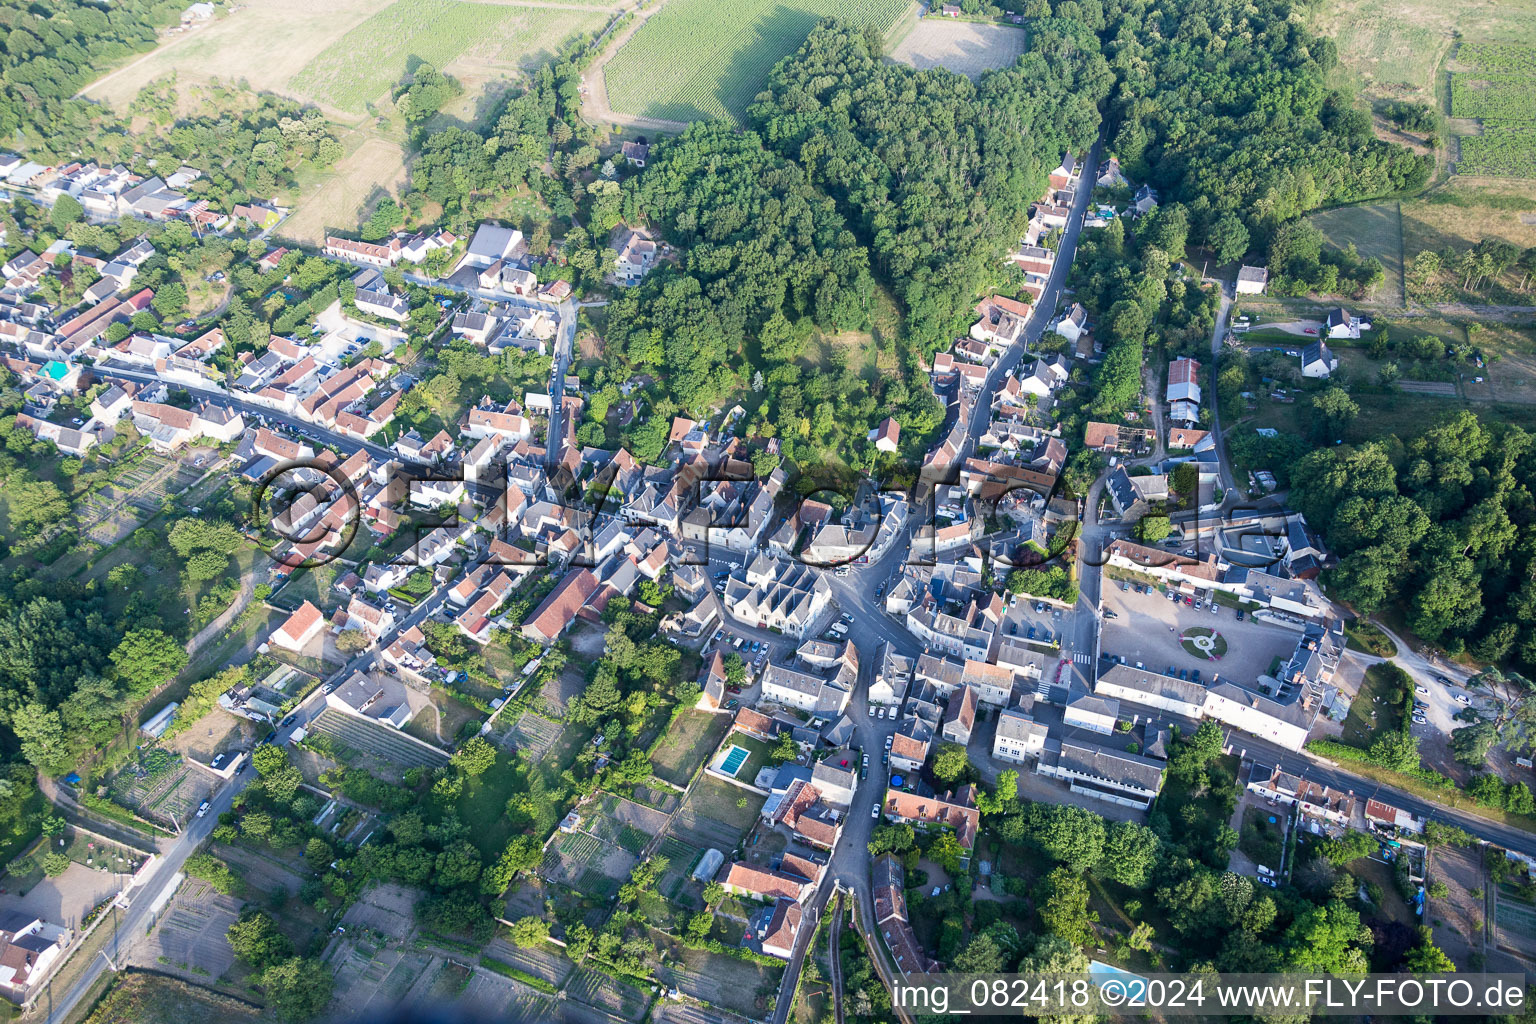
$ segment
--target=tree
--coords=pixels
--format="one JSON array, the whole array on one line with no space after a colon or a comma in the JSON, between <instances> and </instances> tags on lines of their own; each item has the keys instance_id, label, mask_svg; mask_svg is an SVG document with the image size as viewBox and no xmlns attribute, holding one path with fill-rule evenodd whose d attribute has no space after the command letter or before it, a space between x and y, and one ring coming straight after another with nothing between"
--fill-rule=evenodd
<instances>
[{"instance_id":1,"label":"tree","mask_svg":"<svg viewBox=\"0 0 1536 1024\"><path fill-rule=\"evenodd\" d=\"M1103 847L1103 856L1098 870L1104 877L1133 888L1145 888L1157 863L1160 853L1161 841L1155 832L1145 826L1131 822L1115 822L1107 825Z\"/></svg>"},{"instance_id":2,"label":"tree","mask_svg":"<svg viewBox=\"0 0 1536 1024\"><path fill-rule=\"evenodd\" d=\"M703 894L704 903L708 907L714 907L719 905L727 895L724 886L716 881L711 881L704 887Z\"/></svg>"},{"instance_id":3,"label":"tree","mask_svg":"<svg viewBox=\"0 0 1536 1024\"><path fill-rule=\"evenodd\" d=\"M983 932L974 935L963 951L955 957L951 965L951 970L961 974L972 975L1000 973L1006 969L1002 951L994 938Z\"/></svg>"},{"instance_id":4,"label":"tree","mask_svg":"<svg viewBox=\"0 0 1536 1024\"><path fill-rule=\"evenodd\" d=\"M1405 956L1404 965L1410 973L1419 974L1452 973L1456 971L1456 967L1447 954L1433 943L1428 928L1420 927L1420 943L1410 949Z\"/></svg>"},{"instance_id":5,"label":"tree","mask_svg":"<svg viewBox=\"0 0 1536 1024\"><path fill-rule=\"evenodd\" d=\"M1093 933L1090 925L1098 920L1098 914L1089 910L1089 889L1083 878L1064 867L1058 867L1043 879L1036 890L1035 902L1042 924L1048 932L1074 946L1083 946L1093 942Z\"/></svg>"},{"instance_id":6,"label":"tree","mask_svg":"<svg viewBox=\"0 0 1536 1024\"><path fill-rule=\"evenodd\" d=\"M269 1003L282 1019L290 1021L306 1021L320 1016L330 1004L333 995L334 979L328 965L316 958L291 957L270 967L261 974L261 983Z\"/></svg>"},{"instance_id":7,"label":"tree","mask_svg":"<svg viewBox=\"0 0 1536 1024\"><path fill-rule=\"evenodd\" d=\"M1099 865L1103 858L1103 850L1106 834L1104 819L1083 808L1067 805L1030 804L1018 820L1022 825L1018 838L1032 842L1052 858L1076 872L1088 871ZM1014 819L1009 819L1005 824L1005 838L1012 838L1007 827Z\"/></svg>"},{"instance_id":8,"label":"tree","mask_svg":"<svg viewBox=\"0 0 1536 1024\"><path fill-rule=\"evenodd\" d=\"M799 746L791 732L784 732L779 735L778 741L770 752L770 760L778 764L795 761L800 753Z\"/></svg>"},{"instance_id":9,"label":"tree","mask_svg":"<svg viewBox=\"0 0 1536 1024\"><path fill-rule=\"evenodd\" d=\"M933 758L932 771L934 777L948 783L958 783L971 770L966 749L962 744L947 743L942 745Z\"/></svg>"},{"instance_id":10,"label":"tree","mask_svg":"<svg viewBox=\"0 0 1536 1024\"><path fill-rule=\"evenodd\" d=\"M1325 906L1312 908L1299 915L1283 935L1281 942L1282 954L1286 967L1293 970L1333 973L1363 973L1369 968L1360 946L1371 941L1370 932L1360 921L1358 914L1336 898Z\"/></svg>"},{"instance_id":11,"label":"tree","mask_svg":"<svg viewBox=\"0 0 1536 1024\"><path fill-rule=\"evenodd\" d=\"M203 550L195 553L187 560L185 572L188 579L195 581L205 581L217 578L224 574L229 565L229 557L212 550Z\"/></svg>"},{"instance_id":12,"label":"tree","mask_svg":"<svg viewBox=\"0 0 1536 1024\"><path fill-rule=\"evenodd\" d=\"M912 848L916 839L915 829L909 824L879 824L872 832L868 847L871 858L887 853L901 853Z\"/></svg>"},{"instance_id":13,"label":"tree","mask_svg":"<svg viewBox=\"0 0 1536 1024\"><path fill-rule=\"evenodd\" d=\"M54 203L49 215L49 221L55 230L61 234L65 233L69 226L81 221L84 217L85 212L82 204L74 197L66 193L60 195Z\"/></svg>"},{"instance_id":14,"label":"tree","mask_svg":"<svg viewBox=\"0 0 1536 1024\"><path fill-rule=\"evenodd\" d=\"M39 533L63 520L71 511L70 503L56 484L50 481L18 480L12 479L6 485L10 519L10 534L14 537L24 537Z\"/></svg>"},{"instance_id":15,"label":"tree","mask_svg":"<svg viewBox=\"0 0 1536 1024\"><path fill-rule=\"evenodd\" d=\"M960 872L962 859L966 856L966 852L955 835L945 832L935 838L928 851L928 856L948 874L954 876Z\"/></svg>"},{"instance_id":16,"label":"tree","mask_svg":"<svg viewBox=\"0 0 1536 1024\"><path fill-rule=\"evenodd\" d=\"M272 918L263 912L255 911L246 914L227 929L226 939L235 956L258 973L292 955L293 950L290 942L278 929Z\"/></svg>"},{"instance_id":17,"label":"tree","mask_svg":"<svg viewBox=\"0 0 1536 1024\"><path fill-rule=\"evenodd\" d=\"M511 940L520 947L529 948L541 945L548 937L550 933L550 925L542 918L530 915L520 918L510 927Z\"/></svg>"},{"instance_id":18,"label":"tree","mask_svg":"<svg viewBox=\"0 0 1536 1024\"><path fill-rule=\"evenodd\" d=\"M72 862L69 857L56 851L49 851L42 859L45 874L49 877L56 877L63 874L69 867Z\"/></svg>"},{"instance_id":19,"label":"tree","mask_svg":"<svg viewBox=\"0 0 1536 1024\"><path fill-rule=\"evenodd\" d=\"M496 863L486 868L482 877L482 891L491 896L498 896L505 891L517 873L537 866L542 861L542 848L532 836L520 836L509 840Z\"/></svg>"},{"instance_id":20,"label":"tree","mask_svg":"<svg viewBox=\"0 0 1536 1024\"><path fill-rule=\"evenodd\" d=\"M130 693L137 695L146 694L168 681L187 664L188 657L185 647L158 629L140 629L128 632L108 656L116 668L118 678L124 681Z\"/></svg>"},{"instance_id":21,"label":"tree","mask_svg":"<svg viewBox=\"0 0 1536 1024\"><path fill-rule=\"evenodd\" d=\"M447 846L436 856L434 882L440 886L447 888L478 882L483 865L479 852L474 845L466 840L460 840Z\"/></svg>"},{"instance_id":22,"label":"tree","mask_svg":"<svg viewBox=\"0 0 1536 1024\"><path fill-rule=\"evenodd\" d=\"M495 765L497 756L495 748L482 737L476 735L464 743L456 750L451 759L453 766L466 776L472 778L478 777Z\"/></svg>"},{"instance_id":23,"label":"tree","mask_svg":"<svg viewBox=\"0 0 1536 1024\"><path fill-rule=\"evenodd\" d=\"M1342 388L1334 386L1312 398L1313 416L1311 422L1314 439L1320 442L1331 443L1342 438L1350 425L1358 415L1359 407Z\"/></svg>"},{"instance_id":24,"label":"tree","mask_svg":"<svg viewBox=\"0 0 1536 1024\"><path fill-rule=\"evenodd\" d=\"M1172 528L1171 520L1165 515L1147 515L1136 521L1133 530L1138 540L1144 544L1154 544L1160 542L1170 535Z\"/></svg>"},{"instance_id":25,"label":"tree","mask_svg":"<svg viewBox=\"0 0 1536 1024\"><path fill-rule=\"evenodd\" d=\"M178 281L168 281L155 291L150 305L164 318L171 319L182 313L186 306L188 297L185 286Z\"/></svg>"},{"instance_id":26,"label":"tree","mask_svg":"<svg viewBox=\"0 0 1536 1024\"><path fill-rule=\"evenodd\" d=\"M28 762L47 774L59 775L69 770L74 761L65 740L62 722L59 713L38 702L29 702L14 710L9 726L19 739L22 753Z\"/></svg>"},{"instance_id":27,"label":"tree","mask_svg":"<svg viewBox=\"0 0 1536 1024\"><path fill-rule=\"evenodd\" d=\"M1207 238L1207 243L1211 248L1217 262L1222 263L1234 262L1242 258L1247 252L1250 238L1247 228L1235 214L1229 212L1221 216L1212 227Z\"/></svg>"}]
</instances>

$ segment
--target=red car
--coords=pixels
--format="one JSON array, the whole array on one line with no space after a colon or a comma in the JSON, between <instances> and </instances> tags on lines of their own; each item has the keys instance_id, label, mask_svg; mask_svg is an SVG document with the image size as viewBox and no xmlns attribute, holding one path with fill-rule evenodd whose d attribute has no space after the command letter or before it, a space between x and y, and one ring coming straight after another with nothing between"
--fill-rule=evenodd
<instances>
[{"instance_id":1,"label":"red car","mask_svg":"<svg viewBox=\"0 0 1536 1024\"><path fill-rule=\"evenodd\" d=\"M1318 329L1312 328L1305 328L1304 333L1308 335L1318 335Z\"/></svg>"}]
</instances>

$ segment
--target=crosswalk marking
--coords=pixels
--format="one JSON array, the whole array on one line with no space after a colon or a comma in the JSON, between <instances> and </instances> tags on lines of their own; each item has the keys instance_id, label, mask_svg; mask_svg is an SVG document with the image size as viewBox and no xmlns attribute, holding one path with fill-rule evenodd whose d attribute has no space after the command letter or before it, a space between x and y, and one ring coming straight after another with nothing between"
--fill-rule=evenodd
<instances>
[{"instance_id":1,"label":"crosswalk marking","mask_svg":"<svg viewBox=\"0 0 1536 1024\"><path fill-rule=\"evenodd\" d=\"M1086 653L1078 652L1073 655L1074 662L1078 664L1089 664L1091 660L1090 656Z\"/></svg>"}]
</instances>

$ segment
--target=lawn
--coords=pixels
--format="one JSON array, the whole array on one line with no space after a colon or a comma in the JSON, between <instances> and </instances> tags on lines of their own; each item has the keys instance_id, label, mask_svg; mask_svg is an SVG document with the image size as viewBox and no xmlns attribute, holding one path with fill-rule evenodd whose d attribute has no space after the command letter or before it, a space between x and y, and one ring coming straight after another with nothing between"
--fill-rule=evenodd
<instances>
[{"instance_id":1,"label":"lawn","mask_svg":"<svg viewBox=\"0 0 1536 1024\"><path fill-rule=\"evenodd\" d=\"M1403 722L1403 695L1398 681L1392 672L1379 663L1367 669L1358 694L1352 702L1349 714L1343 725L1342 736L1345 743L1364 749L1369 748L1376 737L1401 730Z\"/></svg>"},{"instance_id":2,"label":"lawn","mask_svg":"<svg viewBox=\"0 0 1536 1024\"><path fill-rule=\"evenodd\" d=\"M679 786L685 785L702 762L718 745L731 723L730 716L689 709L680 715L672 723L652 754L653 769L658 777Z\"/></svg>"},{"instance_id":3,"label":"lawn","mask_svg":"<svg viewBox=\"0 0 1536 1024\"><path fill-rule=\"evenodd\" d=\"M1375 258L1384 266L1385 279L1372 297L1374 301L1391 305L1401 305L1403 301L1403 277L1404 263L1403 220L1400 204L1395 201L1369 205L1344 207L1314 214L1311 221L1324 233L1332 247L1343 250L1352 242L1362 256Z\"/></svg>"},{"instance_id":4,"label":"lawn","mask_svg":"<svg viewBox=\"0 0 1536 1024\"><path fill-rule=\"evenodd\" d=\"M1245 809L1239 848L1257 863L1279 870L1283 853L1283 826L1279 814L1264 808L1250 806ZM1277 819L1271 824L1271 818Z\"/></svg>"},{"instance_id":5,"label":"lawn","mask_svg":"<svg viewBox=\"0 0 1536 1024\"><path fill-rule=\"evenodd\" d=\"M514 71L543 64L572 36L599 28L608 19L605 12L464 2L460 0L396 0L321 51L290 80L289 89L345 112L362 113L372 103L384 98L418 60L451 73L460 60L491 70Z\"/></svg>"},{"instance_id":6,"label":"lawn","mask_svg":"<svg viewBox=\"0 0 1536 1024\"><path fill-rule=\"evenodd\" d=\"M907 9L907 0L736 0L726 18L716 0L670 0L664 8L646 21L603 68L611 109L621 113L682 122L712 119L741 120L747 105L764 86L773 66L800 46L819 19L833 15L853 25L872 25L883 32Z\"/></svg>"},{"instance_id":7,"label":"lawn","mask_svg":"<svg viewBox=\"0 0 1536 1024\"><path fill-rule=\"evenodd\" d=\"M497 859L513 831L504 809L512 796L525 791L524 777L514 758L504 752L498 754L496 764L482 775L466 783L457 803L458 816L470 829L470 839L489 862Z\"/></svg>"}]
</instances>

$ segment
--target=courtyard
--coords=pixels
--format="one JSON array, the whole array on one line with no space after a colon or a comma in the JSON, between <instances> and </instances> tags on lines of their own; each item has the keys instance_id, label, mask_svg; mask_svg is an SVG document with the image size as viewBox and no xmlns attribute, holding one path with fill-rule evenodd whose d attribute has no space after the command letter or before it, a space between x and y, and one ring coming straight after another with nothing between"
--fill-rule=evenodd
<instances>
[{"instance_id":1,"label":"courtyard","mask_svg":"<svg viewBox=\"0 0 1536 1024\"><path fill-rule=\"evenodd\" d=\"M1245 615L1239 622L1233 609L1219 605L1198 609L1180 602L1176 604L1155 590L1145 594L1121 589L1120 584L1106 578L1103 602L1106 612L1101 647L1103 654L1123 657L1130 665L1140 662L1150 670L1164 672L1171 665L1176 672L1199 670L1206 681L1218 674L1247 682L1269 672L1276 658L1285 659L1295 650L1298 632ZM1209 655L1221 653L1220 661L1213 661ZM1219 634L1220 644L1208 638Z\"/></svg>"}]
</instances>

